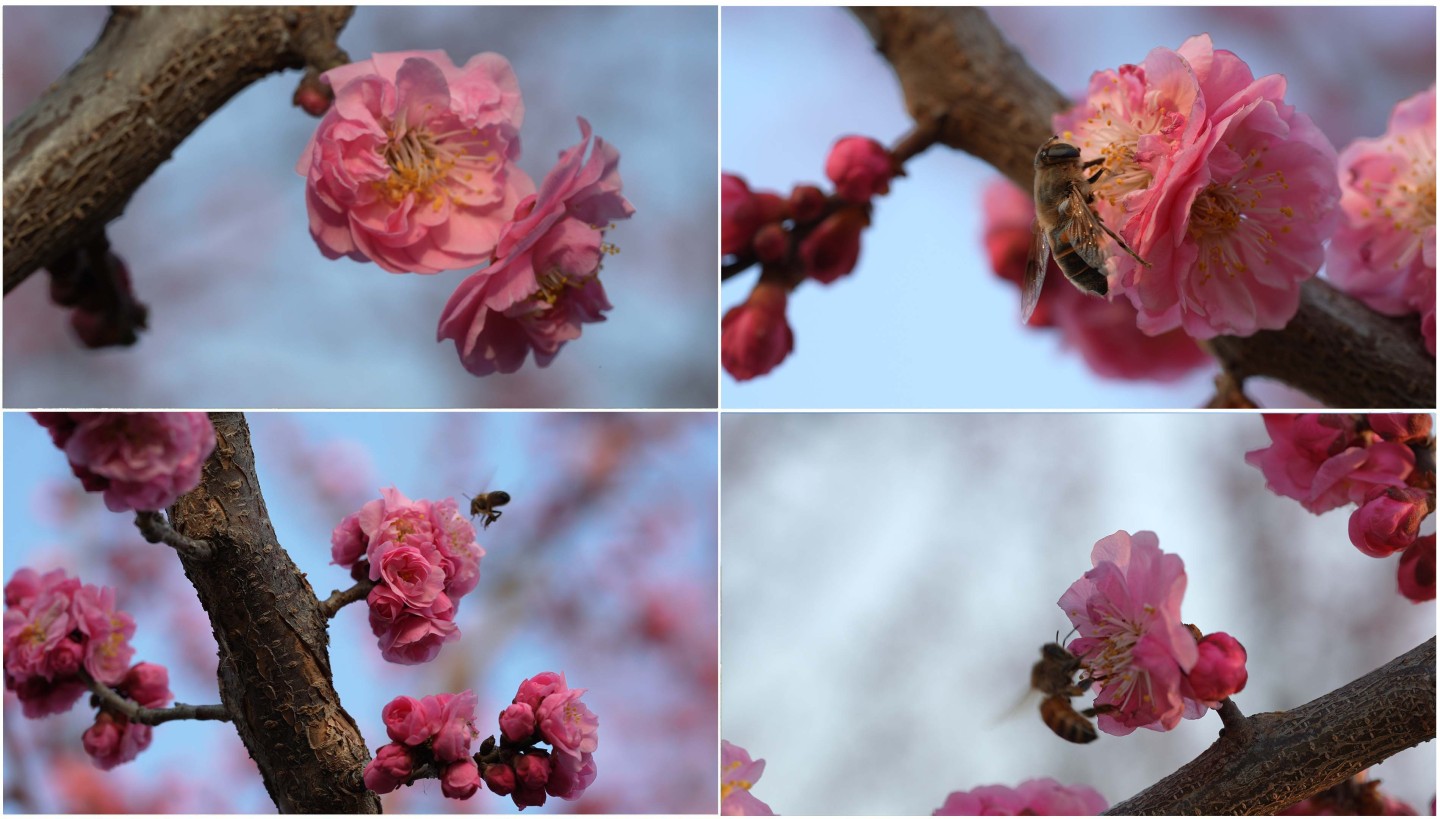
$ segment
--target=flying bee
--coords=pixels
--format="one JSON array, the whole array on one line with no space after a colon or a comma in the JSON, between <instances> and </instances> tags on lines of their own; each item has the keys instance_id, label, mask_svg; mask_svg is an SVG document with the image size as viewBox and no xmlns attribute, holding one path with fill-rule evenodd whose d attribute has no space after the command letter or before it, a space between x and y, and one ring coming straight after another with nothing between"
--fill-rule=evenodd
<instances>
[{"instance_id":1,"label":"flying bee","mask_svg":"<svg viewBox=\"0 0 1440 819\"><path fill-rule=\"evenodd\" d=\"M1038 151L1035 158L1034 198L1036 205L1036 220L1031 250L1022 285L1022 323L1028 321L1038 302L1049 256L1053 252L1057 264L1069 280L1083 292L1103 296L1108 292L1107 278L1103 271L1106 255L1100 245L1100 232L1108 234L1118 246L1146 267L1151 267L1098 217L1092 206L1094 195L1091 188L1104 173L1103 167L1087 178L1084 170L1102 163L1102 158L1081 162L1079 149L1052 136Z\"/></svg>"},{"instance_id":2,"label":"flying bee","mask_svg":"<svg viewBox=\"0 0 1440 819\"><path fill-rule=\"evenodd\" d=\"M1044 644L1041 650L1041 659L1032 667L1031 686L1045 696L1040 705L1041 720L1057 735L1070 742L1082 744L1094 741L1098 735L1090 717L1111 709L1109 705L1077 711L1070 702L1071 698L1084 695L1095 680L1084 676L1077 682L1074 678L1075 673L1082 670L1081 660L1058 642Z\"/></svg>"},{"instance_id":3,"label":"flying bee","mask_svg":"<svg viewBox=\"0 0 1440 819\"><path fill-rule=\"evenodd\" d=\"M497 491L483 492L470 499L470 514L472 518L479 516L483 517L483 528L487 529L490 524L496 521L503 515L499 508L509 503L511 498L507 492L496 490Z\"/></svg>"}]
</instances>

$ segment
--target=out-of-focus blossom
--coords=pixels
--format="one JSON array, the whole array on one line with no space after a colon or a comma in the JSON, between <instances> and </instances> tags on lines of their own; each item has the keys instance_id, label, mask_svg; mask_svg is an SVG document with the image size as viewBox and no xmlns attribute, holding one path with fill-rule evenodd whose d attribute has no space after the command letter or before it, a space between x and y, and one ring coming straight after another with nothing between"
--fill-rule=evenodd
<instances>
[{"instance_id":1,"label":"out-of-focus blossom","mask_svg":"<svg viewBox=\"0 0 1440 819\"><path fill-rule=\"evenodd\" d=\"M480 789L481 779L477 764L473 759L467 758L450 763L446 766L441 777L442 793L447 798L464 800L474 795Z\"/></svg>"},{"instance_id":2,"label":"out-of-focus blossom","mask_svg":"<svg viewBox=\"0 0 1440 819\"><path fill-rule=\"evenodd\" d=\"M890 180L895 176L895 166L889 151L877 141L869 137L846 136L836 142L827 158L825 168L827 177L834 183L838 197L855 204L867 204L874 196L888 193Z\"/></svg>"},{"instance_id":3,"label":"out-of-focus blossom","mask_svg":"<svg viewBox=\"0 0 1440 819\"><path fill-rule=\"evenodd\" d=\"M1432 534L1418 538L1402 555L1398 567L1398 579L1400 592L1413 602L1419 603L1434 600L1436 596L1436 536Z\"/></svg>"},{"instance_id":4,"label":"out-of-focus blossom","mask_svg":"<svg viewBox=\"0 0 1440 819\"><path fill-rule=\"evenodd\" d=\"M1344 217L1332 241L1327 259L1327 276L1336 286L1387 316L1419 313L1431 328L1426 345L1434 356L1436 206L1435 91L1433 87L1396 104L1385 134L1377 139L1357 139L1339 155L1340 206Z\"/></svg>"},{"instance_id":5,"label":"out-of-focus blossom","mask_svg":"<svg viewBox=\"0 0 1440 819\"><path fill-rule=\"evenodd\" d=\"M1154 532L1117 532L1098 541L1092 552L1093 567L1074 583L1057 602L1080 634L1067 648L1080 658L1088 676L1101 682L1096 704L1111 707L1098 718L1099 729L1121 737L1141 727L1164 731L1174 728L1183 717L1194 718L1203 714L1205 709L1182 695L1182 682L1198 660L1196 641L1180 618L1180 607L1187 581L1182 558L1161 551Z\"/></svg>"},{"instance_id":6,"label":"out-of-focus blossom","mask_svg":"<svg viewBox=\"0 0 1440 819\"><path fill-rule=\"evenodd\" d=\"M1381 559L1410 546L1418 535L1421 523L1430 512L1425 491L1409 487L1387 487L1373 491L1370 497L1353 512L1349 521L1349 534L1352 542L1363 554Z\"/></svg>"},{"instance_id":7,"label":"out-of-focus blossom","mask_svg":"<svg viewBox=\"0 0 1440 819\"><path fill-rule=\"evenodd\" d=\"M487 787L498 796L505 796L510 794L516 786L516 779L514 770L510 765L499 763L484 766L483 778Z\"/></svg>"},{"instance_id":8,"label":"out-of-focus blossom","mask_svg":"<svg viewBox=\"0 0 1440 819\"><path fill-rule=\"evenodd\" d=\"M1186 677L1194 698L1207 703L1217 703L1243 690L1248 678L1248 673L1246 668L1247 654L1243 646L1229 634L1221 632L1204 635L1198 644L1198 659Z\"/></svg>"},{"instance_id":9,"label":"out-of-focus blossom","mask_svg":"<svg viewBox=\"0 0 1440 819\"><path fill-rule=\"evenodd\" d=\"M752 291L746 302L729 310L722 319L721 355L724 368L734 378L742 382L768 373L794 350L794 336L786 318L787 291L785 285L761 280Z\"/></svg>"},{"instance_id":10,"label":"out-of-focus blossom","mask_svg":"<svg viewBox=\"0 0 1440 819\"><path fill-rule=\"evenodd\" d=\"M551 770L550 756L542 751L534 751L520 755L516 758L513 764L519 787L527 789L543 789L550 778Z\"/></svg>"},{"instance_id":11,"label":"out-of-focus blossom","mask_svg":"<svg viewBox=\"0 0 1440 819\"><path fill-rule=\"evenodd\" d=\"M152 726L131 723L126 717L114 715L106 711L102 711L97 715L95 723L82 734L82 745L94 764L102 770L108 770L136 758L138 754L150 745L152 738Z\"/></svg>"},{"instance_id":12,"label":"out-of-focus blossom","mask_svg":"<svg viewBox=\"0 0 1440 819\"><path fill-rule=\"evenodd\" d=\"M1380 780L1368 778L1365 771L1322 792L1280 811L1276 815L1310 815L1343 816L1368 815L1416 815L1415 808L1379 790Z\"/></svg>"},{"instance_id":13,"label":"out-of-focus blossom","mask_svg":"<svg viewBox=\"0 0 1440 819\"><path fill-rule=\"evenodd\" d=\"M619 251L604 241L605 232L618 220L629 219L635 209L621 193L618 150L596 136L588 160L584 157L592 142L590 123L580 117L581 142L561 154L556 166L547 174L538 192L521 201L500 235L492 265L466 278L455 290L441 314L436 340L452 339L466 369L476 375L516 371L532 348L538 366L547 366L566 342L579 337L583 323L600 321L610 306L598 278L604 257Z\"/></svg>"},{"instance_id":14,"label":"out-of-focus blossom","mask_svg":"<svg viewBox=\"0 0 1440 819\"><path fill-rule=\"evenodd\" d=\"M808 275L824 284L830 284L853 271L858 261L861 248L861 234L869 223L869 217L861 207L846 207L828 216L800 243L799 257Z\"/></svg>"},{"instance_id":15,"label":"out-of-focus blossom","mask_svg":"<svg viewBox=\"0 0 1440 819\"><path fill-rule=\"evenodd\" d=\"M345 517L332 532L331 540L332 546L332 563L347 568L353 566L366 552L367 539L360 528L358 512Z\"/></svg>"},{"instance_id":16,"label":"out-of-focus blossom","mask_svg":"<svg viewBox=\"0 0 1440 819\"><path fill-rule=\"evenodd\" d=\"M1285 78L1277 74L1255 79L1246 63L1231 52L1214 49L1208 34L1189 38L1178 50L1154 48L1141 64L1093 74L1087 98L1071 111L1055 116L1056 130L1081 150L1082 160L1101 159L1105 174L1095 186L1097 211L1152 267L1143 267L1126 254L1114 253L1111 279L1139 311L1139 328L1151 335L1181 327L1194 338L1248 334L1284 326L1298 309L1300 283L1315 274L1324 258L1323 244L1334 229L1339 192L1333 175L1335 150L1309 119L1284 102Z\"/></svg>"},{"instance_id":17,"label":"out-of-focus blossom","mask_svg":"<svg viewBox=\"0 0 1440 819\"><path fill-rule=\"evenodd\" d=\"M106 508L116 512L136 510L159 511L199 484L202 465L216 445L213 427L205 413L31 413L48 430L57 447L64 451L74 472L88 491L102 492Z\"/></svg>"},{"instance_id":18,"label":"out-of-focus blossom","mask_svg":"<svg viewBox=\"0 0 1440 819\"><path fill-rule=\"evenodd\" d=\"M165 666L148 662L141 662L132 667L117 687L120 693L145 708L162 708L169 704L174 697L168 686L169 681L168 670Z\"/></svg>"},{"instance_id":19,"label":"out-of-focus blossom","mask_svg":"<svg viewBox=\"0 0 1440 819\"><path fill-rule=\"evenodd\" d=\"M1119 379L1173 381L1210 362L1210 357L1182 330L1173 330L1150 337L1136 327L1136 310L1126 299L1109 300L1086 295L1067 283L1064 276L1051 258L1040 301L1028 324L1034 327L1055 326L1060 330L1064 344L1077 350L1088 365L1099 376ZM983 192L985 224L983 239L994 273L1020 287L1030 252L1035 210L1031 196L1003 177L992 182Z\"/></svg>"},{"instance_id":20,"label":"out-of-focus blossom","mask_svg":"<svg viewBox=\"0 0 1440 819\"><path fill-rule=\"evenodd\" d=\"M721 815L775 815L770 807L750 793L751 789L763 773L765 763L763 759L752 759L744 748L722 740L721 769Z\"/></svg>"},{"instance_id":21,"label":"out-of-focus blossom","mask_svg":"<svg viewBox=\"0 0 1440 819\"><path fill-rule=\"evenodd\" d=\"M1084 785L1065 786L1050 778L1039 778L1025 781L1015 788L1001 785L982 786L969 791L953 791L932 815L941 816L1003 816L1036 815L1058 816L1073 815L1098 815L1108 808L1108 803L1096 790Z\"/></svg>"},{"instance_id":22,"label":"out-of-focus blossom","mask_svg":"<svg viewBox=\"0 0 1440 819\"><path fill-rule=\"evenodd\" d=\"M1298 501L1309 511L1318 514L1348 503L1361 503L1376 488L1404 486L1414 466L1414 453L1406 446L1392 441L1380 441L1367 446L1359 433L1355 419L1349 416L1329 414L1267 414L1262 417L1273 444L1269 447L1246 453L1245 461L1263 471L1269 490Z\"/></svg>"},{"instance_id":23,"label":"out-of-focus blossom","mask_svg":"<svg viewBox=\"0 0 1440 819\"><path fill-rule=\"evenodd\" d=\"M372 58L332 69L321 76L335 91L335 100L302 153L295 170L305 177L311 234L325 257L373 261L388 272L434 273L473 266L488 260L517 203L534 190L532 181L512 163L520 156L518 129L525 113L515 73L506 59L494 53L478 54L458 69L443 51L407 51L375 54Z\"/></svg>"},{"instance_id":24,"label":"out-of-focus blossom","mask_svg":"<svg viewBox=\"0 0 1440 819\"><path fill-rule=\"evenodd\" d=\"M721 174L721 253L725 255L735 255L745 252L749 247L756 233L762 226L779 222L789 215L787 203L775 193L766 191L752 192L743 178L732 174Z\"/></svg>"},{"instance_id":25,"label":"out-of-focus blossom","mask_svg":"<svg viewBox=\"0 0 1440 819\"><path fill-rule=\"evenodd\" d=\"M1421 413L1370 413L1365 416L1366 425L1376 434L1385 440L1408 444L1423 443L1431 437L1433 423L1430 415Z\"/></svg>"},{"instance_id":26,"label":"out-of-focus blossom","mask_svg":"<svg viewBox=\"0 0 1440 819\"><path fill-rule=\"evenodd\" d=\"M550 756L551 769L549 778L545 785L546 791L549 795L569 801L577 800L593 782L598 774L592 753L586 752L577 756L564 753Z\"/></svg>"},{"instance_id":27,"label":"out-of-focus blossom","mask_svg":"<svg viewBox=\"0 0 1440 819\"><path fill-rule=\"evenodd\" d=\"M400 743L390 743L380 748L373 759L367 765L363 774L364 782L367 788L379 794L391 792L407 781L411 775L414 764L410 748Z\"/></svg>"}]
</instances>

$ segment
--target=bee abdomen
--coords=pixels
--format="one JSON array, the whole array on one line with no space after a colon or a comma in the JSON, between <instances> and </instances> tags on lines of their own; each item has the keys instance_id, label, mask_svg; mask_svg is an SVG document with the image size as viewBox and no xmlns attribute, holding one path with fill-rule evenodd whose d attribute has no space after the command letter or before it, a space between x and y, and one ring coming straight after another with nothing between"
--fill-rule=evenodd
<instances>
[{"instance_id":1,"label":"bee abdomen","mask_svg":"<svg viewBox=\"0 0 1440 819\"><path fill-rule=\"evenodd\" d=\"M1105 275L1084 261L1072 245L1061 237L1052 235L1052 247L1055 261L1067 278L1077 287L1083 291L1102 296L1108 293L1108 281Z\"/></svg>"},{"instance_id":2,"label":"bee abdomen","mask_svg":"<svg viewBox=\"0 0 1440 819\"><path fill-rule=\"evenodd\" d=\"M1040 706L1042 721L1058 736L1072 743L1084 744L1096 740L1098 736L1095 726L1072 707L1067 696L1054 695L1044 699Z\"/></svg>"}]
</instances>

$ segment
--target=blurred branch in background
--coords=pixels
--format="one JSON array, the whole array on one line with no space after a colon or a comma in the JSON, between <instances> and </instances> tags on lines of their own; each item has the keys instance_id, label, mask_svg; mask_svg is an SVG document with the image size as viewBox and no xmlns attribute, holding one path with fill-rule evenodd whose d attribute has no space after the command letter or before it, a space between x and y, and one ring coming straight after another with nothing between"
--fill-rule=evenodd
<instances>
[{"instance_id":1,"label":"blurred branch in background","mask_svg":"<svg viewBox=\"0 0 1440 819\"><path fill-rule=\"evenodd\" d=\"M944 118L938 142L989 162L1024 190L1032 188L1034 150L1052 134L1051 115L1068 108L1071 103L1010 46L982 8L948 8L864 7L851 10L871 35L880 53L893 67L903 89L910 114L918 122ZM1219 337L1212 342L1218 359L1235 378L1265 376L1287 383L1334 407L1430 407L1436 388L1434 359L1428 355L1414 322L1383 317L1313 277L1304 283L1300 310L1285 328L1244 337Z\"/></svg>"},{"instance_id":2,"label":"blurred branch in background","mask_svg":"<svg viewBox=\"0 0 1440 819\"><path fill-rule=\"evenodd\" d=\"M275 71L310 66L322 69L349 61L334 41L354 10L350 7L116 7L96 44L44 96L6 126L4 134L4 291L7 295L30 274L97 235L122 212L134 192L207 117L250 84Z\"/></svg>"},{"instance_id":3,"label":"blurred branch in background","mask_svg":"<svg viewBox=\"0 0 1440 819\"><path fill-rule=\"evenodd\" d=\"M1252 729L1250 737L1236 738L1232 732L1222 732L1220 739L1193 762L1132 798L1112 806L1107 815L1268 815L1327 789L1405 749L1435 738L1436 644L1433 637L1403 656L1339 689L1286 712L1257 714L1245 720Z\"/></svg>"}]
</instances>

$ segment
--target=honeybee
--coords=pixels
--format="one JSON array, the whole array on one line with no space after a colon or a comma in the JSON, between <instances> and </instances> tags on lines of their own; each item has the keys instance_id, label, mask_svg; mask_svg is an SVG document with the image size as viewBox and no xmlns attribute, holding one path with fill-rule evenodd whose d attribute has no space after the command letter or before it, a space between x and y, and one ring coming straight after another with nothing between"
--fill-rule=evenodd
<instances>
[{"instance_id":1,"label":"honeybee","mask_svg":"<svg viewBox=\"0 0 1440 819\"><path fill-rule=\"evenodd\" d=\"M499 508L509 503L511 498L507 492L496 490L497 491L483 492L470 499L470 513L471 517L483 516L483 528L487 529L490 524L496 521L503 515Z\"/></svg>"},{"instance_id":2,"label":"honeybee","mask_svg":"<svg viewBox=\"0 0 1440 819\"><path fill-rule=\"evenodd\" d=\"M1034 161L1036 218L1031 250L1022 285L1022 323L1028 322L1038 302L1049 256L1053 252L1057 264L1071 282L1083 292L1104 296L1108 291L1107 277L1103 271L1106 255L1100 245L1100 231L1108 234L1118 246L1146 267L1151 267L1098 217L1092 206L1094 195L1090 188L1104 173L1103 167L1087 178L1084 171L1104 161L1100 159L1081 162L1079 149L1052 136L1039 150Z\"/></svg>"},{"instance_id":3,"label":"honeybee","mask_svg":"<svg viewBox=\"0 0 1440 819\"><path fill-rule=\"evenodd\" d=\"M1057 735L1070 742L1082 744L1094 741L1098 735L1090 718L1109 709L1109 705L1077 711L1070 702L1072 697L1085 695L1094 680L1083 676L1078 682L1074 680L1075 673L1083 668L1079 658L1057 642L1042 645L1040 660L1032 668L1031 687L1045 695L1040 705L1041 720Z\"/></svg>"}]
</instances>

